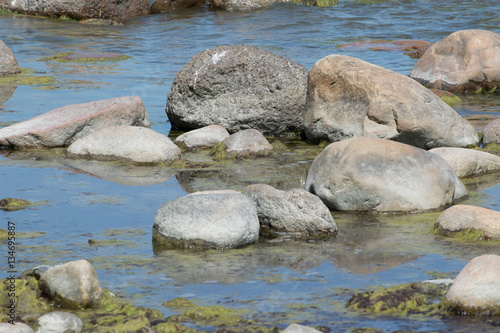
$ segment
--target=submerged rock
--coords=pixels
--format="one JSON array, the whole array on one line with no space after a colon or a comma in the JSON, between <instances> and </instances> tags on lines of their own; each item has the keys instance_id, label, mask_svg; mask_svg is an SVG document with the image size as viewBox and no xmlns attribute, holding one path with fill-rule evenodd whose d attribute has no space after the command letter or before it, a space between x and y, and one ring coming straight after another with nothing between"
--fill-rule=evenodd
<instances>
[{"instance_id":1,"label":"submerged rock","mask_svg":"<svg viewBox=\"0 0 500 333\"><path fill-rule=\"evenodd\" d=\"M388 140L364 137L353 138L330 144L316 158L310 168L305 186L306 190L318 195L329 208L337 210L357 211L400 212L421 211L439 209L466 195L466 189L445 160L436 155L412 146Z\"/></svg>"},{"instance_id":2,"label":"submerged rock","mask_svg":"<svg viewBox=\"0 0 500 333\"><path fill-rule=\"evenodd\" d=\"M279 0L248 0L244 1L238 0L208 0L209 8L217 10L240 11L246 11L259 9L264 8L273 4Z\"/></svg>"},{"instance_id":3,"label":"submerged rock","mask_svg":"<svg viewBox=\"0 0 500 333\"><path fill-rule=\"evenodd\" d=\"M5 75L18 74L21 72L18 65L17 61L9 47L2 41L0 39L0 75Z\"/></svg>"},{"instance_id":4,"label":"submerged rock","mask_svg":"<svg viewBox=\"0 0 500 333\"><path fill-rule=\"evenodd\" d=\"M111 126L97 130L90 134L74 142L68 149L68 155L71 157L81 157L100 160L121 160L141 164L147 164L170 163L175 160L180 158L181 154L180 149L166 136L148 128L131 126Z\"/></svg>"},{"instance_id":5,"label":"submerged rock","mask_svg":"<svg viewBox=\"0 0 500 333\"><path fill-rule=\"evenodd\" d=\"M156 215L153 227L153 236L154 246L167 249L172 248L231 248L238 247L256 242L259 236L259 221L255 204L248 196L235 191L224 190L222 191L213 191L197 192L170 201L161 206Z\"/></svg>"},{"instance_id":6,"label":"submerged rock","mask_svg":"<svg viewBox=\"0 0 500 333\"><path fill-rule=\"evenodd\" d=\"M23 199L10 198L0 199L0 210L19 210L34 205L31 202Z\"/></svg>"},{"instance_id":7,"label":"submerged rock","mask_svg":"<svg viewBox=\"0 0 500 333\"><path fill-rule=\"evenodd\" d=\"M166 112L173 127L184 130L194 129L215 124L221 125L231 133L250 128L255 128L265 133L274 135L301 129L306 95L307 69L291 60L256 47L244 45L233 45L229 46L219 46L197 53L175 77L167 98Z\"/></svg>"},{"instance_id":8,"label":"submerged rock","mask_svg":"<svg viewBox=\"0 0 500 333\"><path fill-rule=\"evenodd\" d=\"M488 123L485 127L482 132L482 142L485 146L492 143L496 144L500 144L500 119L496 119Z\"/></svg>"},{"instance_id":9,"label":"submerged rock","mask_svg":"<svg viewBox=\"0 0 500 333\"><path fill-rule=\"evenodd\" d=\"M463 147L477 143L479 139L473 127L456 112L433 93L413 80L403 75L349 56L339 55L330 55L318 61L309 72L306 108L304 119L304 129L307 139L315 143L325 140L332 142L359 136L368 136L389 139L428 149L442 146Z\"/></svg>"},{"instance_id":10,"label":"submerged rock","mask_svg":"<svg viewBox=\"0 0 500 333\"><path fill-rule=\"evenodd\" d=\"M495 238L500 239L500 212L485 208L466 205L455 205L445 210L439 217L435 224L435 228L438 233L444 234L461 232L466 233L465 237L477 239L490 239Z\"/></svg>"},{"instance_id":11,"label":"submerged rock","mask_svg":"<svg viewBox=\"0 0 500 333\"><path fill-rule=\"evenodd\" d=\"M500 157L492 154L472 149L458 148L441 147L429 150L431 152L438 155L447 161L451 166L455 173L459 178L472 177L490 173L500 172Z\"/></svg>"},{"instance_id":12,"label":"submerged rock","mask_svg":"<svg viewBox=\"0 0 500 333\"><path fill-rule=\"evenodd\" d=\"M109 52L70 52L40 59L43 60L50 60L63 62L70 61L81 62L104 61L117 60L121 60L129 58L129 57L121 54Z\"/></svg>"},{"instance_id":13,"label":"submerged rock","mask_svg":"<svg viewBox=\"0 0 500 333\"><path fill-rule=\"evenodd\" d=\"M58 108L28 120L9 126L0 129L0 148L22 149L27 148L40 148L67 147L77 140L96 130L104 127L125 125L149 127L150 121L144 104L139 96L129 96L96 101L88 103L70 105Z\"/></svg>"},{"instance_id":14,"label":"submerged rock","mask_svg":"<svg viewBox=\"0 0 500 333\"><path fill-rule=\"evenodd\" d=\"M246 129L233 134L217 145L211 150L210 154L215 160L219 160L228 158L232 159L236 158L236 159L256 157L263 157L273 155L273 146L271 145L260 131L253 129Z\"/></svg>"},{"instance_id":15,"label":"submerged rock","mask_svg":"<svg viewBox=\"0 0 500 333\"><path fill-rule=\"evenodd\" d=\"M101 301L102 295L102 291L98 280L96 271L90 263L86 260L78 260L54 266L46 270L40 277L40 283L43 294L52 299L55 303L60 305L65 308L76 309L83 307L98 307Z\"/></svg>"},{"instance_id":16,"label":"submerged rock","mask_svg":"<svg viewBox=\"0 0 500 333\"><path fill-rule=\"evenodd\" d=\"M462 315L468 314L475 315L496 315L500 314L500 256L496 255L488 254L473 258L459 273L446 295L449 310Z\"/></svg>"},{"instance_id":17,"label":"submerged rock","mask_svg":"<svg viewBox=\"0 0 500 333\"><path fill-rule=\"evenodd\" d=\"M187 132L177 137L174 142L176 144L182 148L184 147L188 149L205 148L212 147L223 141L230 136L229 132L223 127L219 125L210 125L205 127Z\"/></svg>"},{"instance_id":18,"label":"submerged rock","mask_svg":"<svg viewBox=\"0 0 500 333\"><path fill-rule=\"evenodd\" d=\"M313 236L330 235L336 233L337 227L329 210L318 197L302 189L297 188L285 192L265 184L257 184L246 187L243 193L249 196L255 201L262 231L268 232L289 233L307 236Z\"/></svg>"},{"instance_id":19,"label":"submerged rock","mask_svg":"<svg viewBox=\"0 0 500 333\"><path fill-rule=\"evenodd\" d=\"M461 30L453 33L432 45L419 60L411 71L409 76L425 84L430 85L434 88L452 91L466 92L487 91L495 90L500 84L500 42L500 34L484 30Z\"/></svg>"},{"instance_id":20,"label":"submerged rock","mask_svg":"<svg viewBox=\"0 0 500 333\"><path fill-rule=\"evenodd\" d=\"M77 316L73 314L68 312L58 311L54 311L46 314L37 319L38 324L38 328L37 333L79 333L83 331L83 323L81 319Z\"/></svg>"}]
</instances>

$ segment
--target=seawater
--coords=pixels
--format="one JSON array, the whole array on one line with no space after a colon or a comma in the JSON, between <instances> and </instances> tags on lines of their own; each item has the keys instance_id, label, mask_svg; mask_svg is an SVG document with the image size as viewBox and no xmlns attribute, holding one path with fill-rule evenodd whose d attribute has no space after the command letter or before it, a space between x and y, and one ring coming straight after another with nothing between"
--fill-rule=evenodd
<instances>
[{"instance_id":1,"label":"seawater","mask_svg":"<svg viewBox=\"0 0 500 333\"><path fill-rule=\"evenodd\" d=\"M96 267L101 285L139 305L160 309L168 316L172 310L161 306L163 302L182 295L202 304L214 304L251 310L249 316L263 318L283 328L292 322L327 326L338 332L367 326L387 330L416 330L449 332L496 331L493 326L469 320L443 320L430 318L423 322L414 318L380 317L350 312L344 305L355 290L367 290L442 276L454 277L472 257L485 253L500 254L498 248L483 244L452 241L429 233L439 213L386 216L369 216L332 213L339 227L339 234L331 240L311 242L286 240L261 243L241 249L228 251L172 251L155 253L150 239L154 215L161 204L192 191L217 188L242 189L246 184L264 181L281 188L299 187L313 157L292 152L288 155L274 158L261 165L254 161L250 168L261 168L260 176L249 174L245 162L217 172L205 173L188 171L176 173L164 168L135 168L98 163L68 161L62 156L40 152L33 154L18 152L0 157L0 198L12 197L46 202L40 206L13 212L0 211L1 228L6 228L8 221L15 221L20 238L17 258L19 271L41 264L50 264L86 258ZM369 40L419 39L434 42L455 31L466 29L481 29L500 32L500 2L492 1L341 1L339 5L323 8L280 3L259 11L246 13L185 10L136 18L118 26L90 26L75 22L14 15L0 15L0 38L11 48L21 67L33 70L35 74L55 77L57 84L48 86L20 86L0 89L7 98L0 107L0 124L22 121L64 105L129 95L140 95L149 113L154 131L170 134L170 125L164 111L167 94L175 74L198 52L222 44L249 44L282 55L310 69L316 61L330 54L346 54L407 75L416 62L400 51L349 50L339 46L346 43ZM48 62L39 59L68 51L114 52L131 56L125 61L96 63ZM454 108L463 116L490 119L500 116L499 97L464 97L464 103ZM498 210L500 192L498 176L470 185L471 196L467 203ZM479 121L474 125L479 129L484 122ZM88 245L89 238L98 245Z\"/></svg>"}]
</instances>

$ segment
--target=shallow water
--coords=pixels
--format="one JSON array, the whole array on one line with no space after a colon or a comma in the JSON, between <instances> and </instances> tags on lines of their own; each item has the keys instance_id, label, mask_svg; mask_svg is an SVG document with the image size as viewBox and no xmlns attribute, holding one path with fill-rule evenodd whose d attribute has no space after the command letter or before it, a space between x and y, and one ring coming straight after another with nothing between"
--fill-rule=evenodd
<instances>
[{"instance_id":1,"label":"shallow water","mask_svg":"<svg viewBox=\"0 0 500 333\"><path fill-rule=\"evenodd\" d=\"M224 188L241 189L250 183L265 182L284 190L302 186L310 163L319 149L287 138L283 149L275 157L225 165L204 170L134 167L123 164L67 160L63 150L26 152L4 152L0 157L0 198L15 197L46 204L14 212L0 211L1 227L6 228L8 220L14 222L21 238L17 255L19 271L41 264L50 264L84 258L89 259L97 269L101 285L139 305L157 308L169 316L173 311L160 305L165 301L182 295L203 304L215 304L251 310L247 315L268 324L285 327L292 322L327 326L337 333L358 327L375 327L386 331L413 330L450 332L495 331L493 326L468 319L399 318L358 314L346 309L345 304L354 291L423 280L435 277L454 277L472 257L485 253L500 253L498 244L465 242L434 235L429 233L439 213L379 216L332 213L339 227L339 234L331 240L311 242L283 239L229 251L177 251L159 252L151 246L151 230L156 210L165 202L193 191ZM0 126L27 119L61 106L120 96L137 95L142 97L156 131L167 134L171 129L164 111L167 94L174 76L194 54L215 45L245 43L263 48L292 59L310 69L317 60L332 53L347 54L407 75L416 61L398 51L351 50L338 47L346 43L365 40L421 39L434 42L454 31L465 29L486 29L500 33L500 4L494 0L470 2L458 1L342 1L331 9L281 4L253 13L210 12L205 10L182 11L133 19L120 26L86 26L78 23L22 16L0 16L1 39L11 48L21 66L56 79L56 85L0 87ZM500 116L500 99L496 96L465 97L455 109L478 129L493 118ZM499 210L500 177L493 176L469 182L470 198L466 203ZM118 62L90 63L65 63L42 61L38 59L69 51L94 51L122 53L132 58ZM208 158L203 154L191 154L189 159L203 163ZM97 243L89 246L89 238Z\"/></svg>"}]
</instances>

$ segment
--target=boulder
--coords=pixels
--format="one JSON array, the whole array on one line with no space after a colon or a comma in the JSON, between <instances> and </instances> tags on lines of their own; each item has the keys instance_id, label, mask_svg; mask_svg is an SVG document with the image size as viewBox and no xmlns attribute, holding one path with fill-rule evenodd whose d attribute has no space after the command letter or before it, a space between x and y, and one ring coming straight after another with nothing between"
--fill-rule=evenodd
<instances>
[{"instance_id":1,"label":"boulder","mask_svg":"<svg viewBox=\"0 0 500 333\"><path fill-rule=\"evenodd\" d=\"M68 156L75 158L87 158L99 160L119 160L141 164L148 164L169 163L180 158L181 154L180 150L169 138L164 135L145 127L125 126L111 126L97 130L90 134L74 142L68 149Z\"/></svg>"},{"instance_id":2,"label":"boulder","mask_svg":"<svg viewBox=\"0 0 500 333\"><path fill-rule=\"evenodd\" d=\"M221 191L207 191L194 193L170 201L161 206L156 215L153 228L153 236L154 246L164 249L175 248L232 248L239 247L256 242L259 236L259 221L255 204L249 197L236 191L223 190Z\"/></svg>"},{"instance_id":3,"label":"boulder","mask_svg":"<svg viewBox=\"0 0 500 333\"><path fill-rule=\"evenodd\" d=\"M205 127L187 132L177 137L174 142L176 144L180 147L190 149L203 148L207 148L212 147L223 141L230 136L229 132L223 127L219 125L210 125Z\"/></svg>"},{"instance_id":4,"label":"boulder","mask_svg":"<svg viewBox=\"0 0 500 333\"><path fill-rule=\"evenodd\" d=\"M460 314L484 314L489 315L500 314L500 256L496 255L487 254L472 259L460 272L446 295L446 300L450 305L451 309Z\"/></svg>"},{"instance_id":5,"label":"boulder","mask_svg":"<svg viewBox=\"0 0 500 333\"><path fill-rule=\"evenodd\" d=\"M275 135L302 128L307 82L307 70L302 66L286 58L252 46L242 45L233 45L229 46L219 46L200 52L191 59L175 77L167 98L166 112L174 128L189 130L215 124L221 125L231 133L244 129L253 128Z\"/></svg>"},{"instance_id":6,"label":"boulder","mask_svg":"<svg viewBox=\"0 0 500 333\"><path fill-rule=\"evenodd\" d=\"M21 0L12 1L10 0L0 0L0 8L6 9L10 11L22 14L52 17L57 18L64 15L73 19L82 20L92 18L109 19L111 20L122 21L150 13L148 0L128 0L112 1L90 0L49 0L43 1Z\"/></svg>"},{"instance_id":7,"label":"boulder","mask_svg":"<svg viewBox=\"0 0 500 333\"><path fill-rule=\"evenodd\" d=\"M352 211L401 212L422 211L439 209L452 203L456 199L466 195L466 189L445 160L434 154L419 148L397 142L375 138L357 137L330 144L314 160L309 171L306 182L305 189L319 196L330 209Z\"/></svg>"},{"instance_id":8,"label":"boulder","mask_svg":"<svg viewBox=\"0 0 500 333\"><path fill-rule=\"evenodd\" d=\"M447 161L459 178L472 177L485 174L500 172L500 157L492 154L472 149L458 148L441 147L428 150L431 152L438 155Z\"/></svg>"},{"instance_id":9,"label":"boulder","mask_svg":"<svg viewBox=\"0 0 500 333\"><path fill-rule=\"evenodd\" d=\"M301 325L297 324L290 324L286 329L281 332L284 333L320 333L321 331L316 330L316 329Z\"/></svg>"},{"instance_id":10,"label":"boulder","mask_svg":"<svg viewBox=\"0 0 500 333\"><path fill-rule=\"evenodd\" d=\"M150 14L155 14L169 12L173 10L185 8L198 8L204 6L206 2L205 0L156 0L151 4L150 9Z\"/></svg>"},{"instance_id":11,"label":"boulder","mask_svg":"<svg viewBox=\"0 0 500 333\"><path fill-rule=\"evenodd\" d=\"M78 260L54 266L46 270L40 277L40 286L44 295L62 307L72 309L77 309L81 307L96 307L100 304L102 296L102 290L99 284L96 271L90 263L86 260Z\"/></svg>"},{"instance_id":12,"label":"boulder","mask_svg":"<svg viewBox=\"0 0 500 333\"><path fill-rule=\"evenodd\" d=\"M4 75L19 74L20 70L17 61L14 56L10 49L4 42L0 40L0 75Z\"/></svg>"},{"instance_id":13,"label":"boulder","mask_svg":"<svg viewBox=\"0 0 500 333\"><path fill-rule=\"evenodd\" d=\"M427 149L443 146L462 147L477 143L479 139L473 127L449 106L433 93L413 80L400 74L349 56L339 55L330 55L318 61L309 72L309 76L304 128L307 139L315 143L325 140L332 142L358 136L368 136L394 140Z\"/></svg>"},{"instance_id":14,"label":"boulder","mask_svg":"<svg viewBox=\"0 0 500 333\"><path fill-rule=\"evenodd\" d=\"M482 232L478 237L482 239L487 239L500 238L500 212L480 207L465 205L455 205L445 210L439 217L435 224L435 228L439 233L446 234L450 232L471 231L478 231Z\"/></svg>"},{"instance_id":15,"label":"boulder","mask_svg":"<svg viewBox=\"0 0 500 333\"><path fill-rule=\"evenodd\" d=\"M253 129L246 129L233 134L212 149L211 154L215 159L228 158L235 158L239 159L243 158L260 157L269 156L273 154L273 147L267 140L260 131Z\"/></svg>"},{"instance_id":16,"label":"boulder","mask_svg":"<svg viewBox=\"0 0 500 333\"><path fill-rule=\"evenodd\" d=\"M38 328L37 333L79 333L83 331L84 324L82 320L77 316L73 314L68 312L58 311L54 311L46 314L38 318Z\"/></svg>"},{"instance_id":17,"label":"boulder","mask_svg":"<svg viewBox=\"0 0 500 333\"><path fill-rule=\"evenodd\" d=\"M35 333L35 332L31 327L26 324L19 322L14 322L14 325L10 323L4 322L6 323L0 323L0 333Z\"/></svg>"},{"instance_id":18,"label":"boulder","mask_svg":"<svg viewBox=\"0 0 500 333\"><path fill-rule=\"evenodd\" d=\"M239 0L208 0L210 10L211 9L218 10L239 11L243 11L254 10L264 8L273 4L278 0L247 0L243 1Z\"/></svg>"},{"instance_id":19,"label":"boulder","mask_svg":"<svg viewBox=\"0 0 500 333\"><path fill-rule=\"evenodd\" d=\"M139 96L129 96L96 101L88 103L70 105L58 108L25 121L14 124L0 129L0 148L22 149L27 148L48 148L69 146L75 141L87 135L96 130L104 127L125 125L149 127L150 121L144 104Z\"/></svg>"},{"instance_id":20,"label":"boulder","mask_svg":"<svg viewBox=\"0 0 500 333\"><path fill-rule=\"evenodd\" d=\"M461 30L453 33L432 45L418 61L408 76L434 88L451 91L464 92L486 91L495 90L500 84L500 33L483 30Z\"/></svg>"},{"instance_id":21,"label":"boulder","mask_svg":"<svg viewBox=\"0 0 500 333\"><path fill-rule=\"evenodd\" d=\"M243 193L250 197L255 201L261 229L272 232L298 234L305 236L312 236L327 235L336 233L337 227L329 210L321 200L316 196L302 189L296 188L289 191L284 191L278 190L269 185L263 184L250 185L244 189Z\"/></svg>"},{"instance_id":22,"label":"boulder","mask_svg":"<svg viewBox=\"0 0 500 333\"><path fill-rule=\"evenodd\" d=\"M500 144L500 119L495 119L487 124L484 128L482 132L482 142L485 146L491 143Z\"/></svg>"}]
</instances>

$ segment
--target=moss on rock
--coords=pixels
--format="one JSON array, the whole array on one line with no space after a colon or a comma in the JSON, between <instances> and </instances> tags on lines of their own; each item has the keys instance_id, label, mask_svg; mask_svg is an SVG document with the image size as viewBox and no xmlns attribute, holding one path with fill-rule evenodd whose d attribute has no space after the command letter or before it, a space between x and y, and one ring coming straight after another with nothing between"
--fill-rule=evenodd
<instances>
[{"instance_id":1,"label":"moss on rock","mask_svg":"<svg viewBox=\"0 0 500 333\"><path fill-rule=\"evenodd\" d=\"M23 209L30 206L31 206L35 205L29 201L23 199L11 198L0 199L0 209L5 210L18 210Z\"/></svg>"},{"instance_id":2,"label":"moss on rock","mask_svg":"<svg viewBox=\"0 0 500 333\"><path fill-rule=\"evenodd\" d=\"M42 76L32 75L35 73L31 70L26 68L20 68L21 73L17 74L0 76L0 86L25 86L48 85L53 85L57 83L56 79L50 76Z\"/></svg>"}]
</instances>

